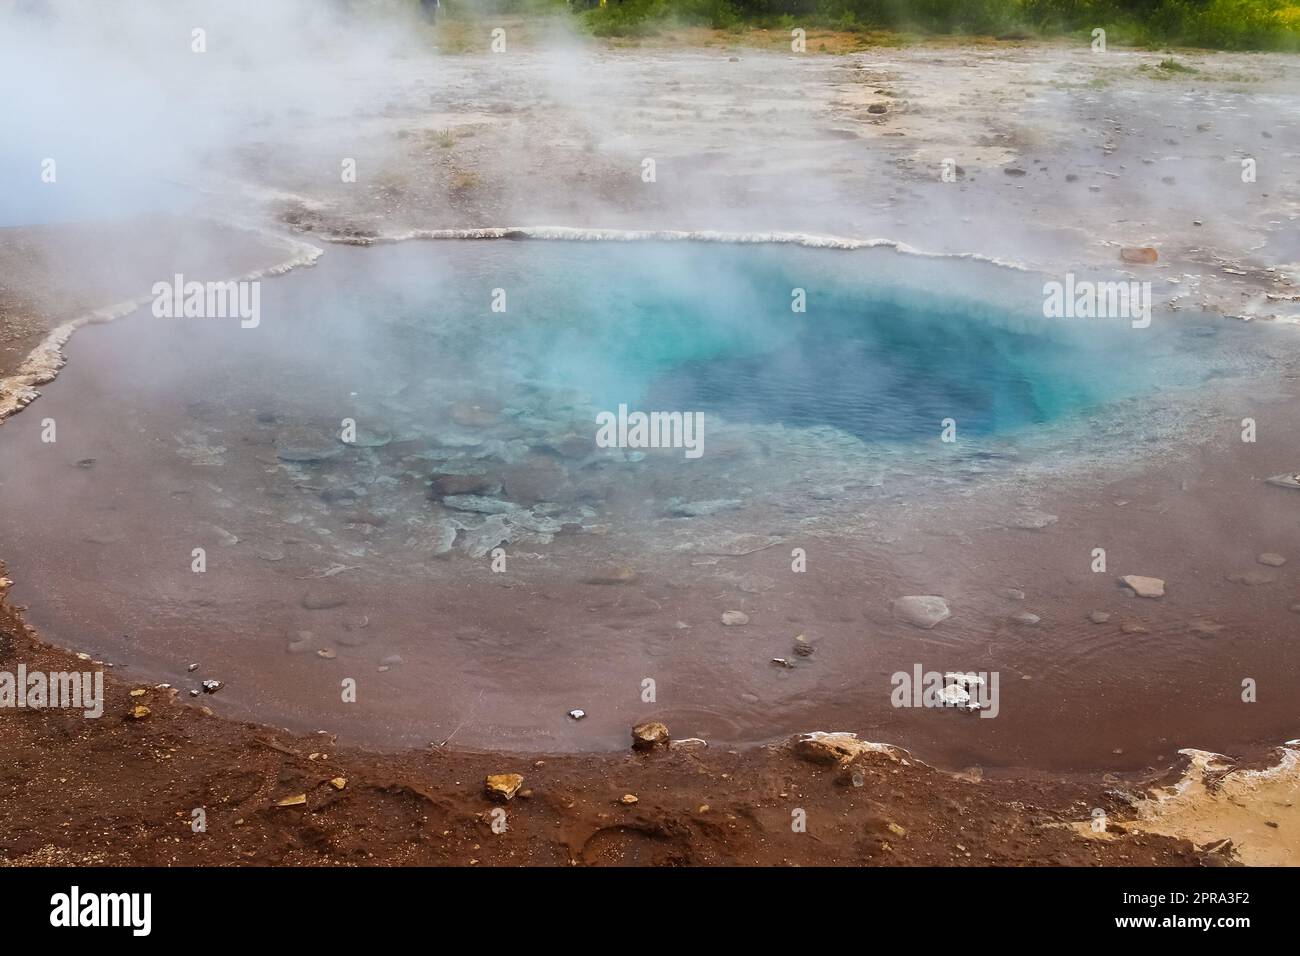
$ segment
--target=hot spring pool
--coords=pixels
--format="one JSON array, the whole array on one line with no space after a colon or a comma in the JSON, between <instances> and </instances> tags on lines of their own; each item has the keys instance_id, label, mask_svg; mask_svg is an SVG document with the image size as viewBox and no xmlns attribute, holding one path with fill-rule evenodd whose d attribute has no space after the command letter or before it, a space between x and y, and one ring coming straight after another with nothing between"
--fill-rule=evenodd
<instances>
[{"instance_id":1,"label":"hot spring pool","mask_svg":"<svg viewBox=\"0 0 1300 956\"><path fill-rule=\"evenodd\" d=\"M214 707L383 747L444 741L525 751L623 747L628 724L646 714L645 679L680 732L736 744L802 728L809 707L856 727L889 703L853 688L883 666L869 630L844 608L850 580L908 594L880 545L896 547L923 514L960 527L987 525L991 508L1019 506L1027 480L1112 465L1167 444L1210 414L1203 397L1275 365L1273 336L1219 320L1161 316L1146 330L1118 321L1042 319L1042 278L970 261L930 260L886 250L834 251L759 245L465 241L331 249L318 267L261 283L259 324L244 329L237 318L156 318L149 311L76 333L66 369L33 407L0 429L0 536L34 620L52 640L127 664L142 676L188 688L205 676L226 681ZM701 415L703 452L597 446L597 416L620 408ZM762 601L777 649L803 629L839 634L843 645L789 671L768 666L772 653L716 623L721 609ZM801 546L835 567L811 587L790 574L790 553ZM359 680L358 702L340 701L339 680ZM41 443L42 422L57 422L57 442ZM898 631L890 640L940 640ZM957 441L941 440L948 419Z\"/></svg>"}]
</instances>

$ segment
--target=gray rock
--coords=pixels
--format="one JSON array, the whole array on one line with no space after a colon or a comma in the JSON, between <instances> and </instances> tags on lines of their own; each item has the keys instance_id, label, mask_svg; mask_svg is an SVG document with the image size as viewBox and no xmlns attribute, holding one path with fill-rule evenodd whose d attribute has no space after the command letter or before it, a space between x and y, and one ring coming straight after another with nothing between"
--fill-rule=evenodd
<instances>
[{"instance_id":1,"label":"gray rock","mask_svg":"<svg viewBox=\"0 0 1300 956\"><path fill-rule=\"evenodd\" d=\"M449 495L442 498L442 504L455 510L490 515L498 515L507 514L521 510L519 506L511 502L499 499L476 495Z\"/></svg>"},{"instance_id":2,"label":"gray rock","mask_svg":"<svg viewBox=\"0 0 1300 956\"><path fill-rule=\"evenodd\" d=\"M1274 567L1282 567L1286 562L1286 558L1280 554L1269 552L1260 554L1257 558L1257 562L1263 565Z\"/></svg>"},{"instance_id":3,"label":"gray rock","mask_svg":"<svg viewBox=\"0 0 1300 956\"><path fill-rule=\"evenodd\" d=\"M740 626L747 625L750 619L744 612L736 610L727 610L722 613L721 617L721 621L724 626Z\"/></svg>"}]
</instances>

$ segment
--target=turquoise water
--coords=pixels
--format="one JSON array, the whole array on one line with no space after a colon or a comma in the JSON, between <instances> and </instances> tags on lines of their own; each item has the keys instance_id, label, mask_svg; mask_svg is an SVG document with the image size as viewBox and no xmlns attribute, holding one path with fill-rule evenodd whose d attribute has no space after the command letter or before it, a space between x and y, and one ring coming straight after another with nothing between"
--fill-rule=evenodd
<instances>
[{"instance_id":1,"label":"turquoise water","mask_svg":"<svg viewBox=\"0 0 1300 956\"><path fill-rule=\"evenodd\" d=\"M591 478L616 476L631 501L742 499L769 492L773 502L818 487L880 486L891 472L908 480L889 486L910 494L917 480L978 482L1003 461L1067 466L1074 456L1126 458L1217 411L1204 390L1273 364L1274 331L1188 315L1157 315L1150 328L1134 329L1127 320L1042 319L1042 278L966 261L930 260L886 250L832 251L796 247L686 243L439 241L360 249L333 246L318 266L262 282L260 324L244 330L238 318L159 319L147 312L76 336L58 389L81 390L101 379L116 405L145 425L171 410L196 408L214 446L255 442L334 443L344 417L409 459L396 472L378 468L353 479L356 489L400 474L418 478L420 461L487 475L486 487L511 467L541 461L559 476L547 496L580 498ZM645 456L596 446L597 416L622 405L632 411L700 413L705 433L702 459L685 461L681 453ZM957 444L939 442L946 420L955 422ZM793 289L805 290L807 311L791 310Z\"/></svg>"},{"instance_id":2,"label":"turquoise water","mask_svg":"<svg viewBox=\"0 0 1300 956\"><path fill-rule=\"evenodd\" d=\"M1252 356L1234 345L1209 364L1209 342L1243 339L1233 325L1181 316L1135 330L1127 320L1042 319L1042 279L978 263L927 260L882 250L846 252L780 247L695 244L486 242L414 244L366 252L342 282L314 283L304 277L322 345L395 370L418 389L483 393L543 417L617 408L700 411L719 421L829 427L868 442L931 440L947 417L967 436L1015 434L1157 390L1193 388L1208 378L1246 368ZM270 285L266 319L258 337L296 336L292 317L280 314ZM805 290L806 312L792 311L794 289ZM505 312L490 310L496 289L505 293Z\"/></svg>"}]
</instances>

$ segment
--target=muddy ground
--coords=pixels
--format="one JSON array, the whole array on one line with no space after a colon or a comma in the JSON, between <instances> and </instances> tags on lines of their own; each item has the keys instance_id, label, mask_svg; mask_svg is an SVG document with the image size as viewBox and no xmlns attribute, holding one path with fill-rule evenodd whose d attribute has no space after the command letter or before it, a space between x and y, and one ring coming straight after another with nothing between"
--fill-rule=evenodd
<instances>
[{"instance_id":1,"label":"muddy ground","mask_svg":"<svg viewBox=\"0 0 1300 956\"><path fill-rule=\"evenodd\" d=\"M873 48L859 54L798 56L738 46L723 34L692 38L715 46L564 46L562 55L524 46L513 59L477 54L470 34L462 54L395 64L372 113L316 131L364 170L358 183L344 185L319 152L268 141L238 151L207 210L285 228L308 240L398 235L409 229L497 225L561 225L797 231L898 239L932 251L978 251L1050 271L1114 264L1120 244L1156 245L1162 259L1144 274L1180 305L1262 317L1294 314L1294 229L1300 189L1279 170L1300 145L1288 60L1275 56L1177 55L1194 73L1161 69L1162 54L1114 51L1101 57L1062 45L987 44ZM5 712L0 748L0 861L17 864L693 864L1203 864L1294 861L1294 782L1252 809L1249 823L1215 813L1215 802L1242 804L1217 773L1191 828L1198 844L1114 822L1144 818L1158 803L1151 788L1176 780L1186 761L1120 776L1009 771L961 776L879 754L828 768L797 757L784 743L733 752L712 748L640 755L508 756L440 749L384 756L334 746L329 736L298 735L211 716L113 668L106 716L96 721L54 712ZM0 372L11 373L49 327L144 292L159 275L235 276L285 260L284 250L223 236L220 223L158 217L110 226L0 229ZM0 630L0 666L67 670L86 663L37 641L7 605ZM507 805L508 831L494 834L482 778L493 772L522 772L526 791ZM1256 190L1238 192L1237 161L1263 142L1277 163L1263 163ZM1085 822L1101 807L1112 824L1102 841L1066 825ZM961 168L957 182L941 183L936 170L949 157ZM1263 746L1242 765L1267 766L1277 757ZM644 158L657 159L657 182L641 181ZM807 833L791 831L794 810L807 810ZM206 810L207 832L193 833L191 812ZM151 713L137 721L126 716L141 700ZM1285 601L1262 612L1286 620ZM1222 841L1254 840L1254 854ZM301 793L303 805L275 806Z\"/></svg>"}]
</instances>

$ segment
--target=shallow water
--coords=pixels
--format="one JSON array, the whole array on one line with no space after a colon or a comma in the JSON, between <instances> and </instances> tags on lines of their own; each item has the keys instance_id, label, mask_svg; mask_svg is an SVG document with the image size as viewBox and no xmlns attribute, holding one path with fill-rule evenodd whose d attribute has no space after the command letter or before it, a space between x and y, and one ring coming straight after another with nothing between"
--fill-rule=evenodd
<instances>
[{"instance_id":1,"label":"shallow water","mask_svg":"<svg viewBox=\"0 0 1300 956\"><path fill-rule=\"evenodd\" d=\"M52 638L186 688L207 676L228 682L214 703L235 713L393 747L435 742L534 750L622 747L628 723L647 712L643 681L653 679L676 731L737 744L803 728L811 712L852 727L889 716L888 692L862 697L861 685L924 653L960 651L964 630L878 632L857 607L908 592L909 528L937 514L959 535L1003 520L1013 498L969 497L1031 476L1133 457L1134 449L1198 423L1198 396L1277 365L1271 332L1181 315L1135 330L1126 322L1041 319L1041 278L969 262L927 260L883 250L845 252L687 244L440 242L330 251L317 268L262 283L260 325L243 330L238 319L162 319L143 313L76 334L68 367L35 406L0 429L0 535L35 622ZM618 407L704 413L704 454L596 447L595 414ZM1052 763L1055 743L1002 740L1034 712L979 724L980 742L935 743L954 759ZM1057 650L1040 662L1033 634L1008 637L989 666L1026 665L1047 678L1082 664ZM801 630L844 638L792 671L768 665ZM788 574L791 545L830 547L835 563L810 587ZM719 628L721 609L762 606L749 628ZM359 702L340 702L341 678L360 681ZM1164 646L1150 652L1161 667L1186 652ZM942 419L955 419L959 442L940 441ZM39 441L44 418L57 421L57 443ZM807 290L807 312L791 311L793 288ZM979 666L982 646L949 666ZM346 419L356 422L356 442L339 441ZM193 548L204 548L206 570L193 571ZM941 557L925 573L952 579ZM505 311L492 311L494 290L504 290Z\"/></svg>"}]
</instances>

